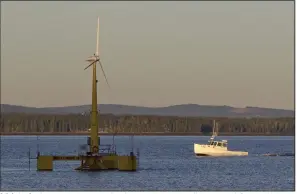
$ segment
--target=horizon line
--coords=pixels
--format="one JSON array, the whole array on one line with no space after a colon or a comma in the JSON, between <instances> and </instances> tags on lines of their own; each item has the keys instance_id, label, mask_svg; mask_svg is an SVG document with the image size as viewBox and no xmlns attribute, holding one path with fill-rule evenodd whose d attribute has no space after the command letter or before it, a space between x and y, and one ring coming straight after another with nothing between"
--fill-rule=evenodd
<instances>
[{"instance_id":1,"label":"horizon line","mask_svg":"<svg viewBox=\"0 0 297 194\"><path fill-rule=\"evenodd\" d=\"M254 108L271 109L279 110L294 111L295 113L295 109L291 110L293 109L276 108L264 107L254 106L236 107L228 105L212 105L206 104L208 105L200 104L188 103L180 104L176 104L165 106L150 106L152 107L146 106L131 105L119 104L107 104L103 103L101 104L97 104L97 106L100 105L111 105L126 106L144 108L166 108L174 106L187 105L207 106L227 107L241 109L250 108ZM87 106L91 106L91 104L72 105L64 106L55 106L41 107L29 106L14 104L9 104L1 103L0 106L4 105L19 106L27 108L35 108L39 109L46 108L63 108L70 107Z\"/></svg>"}]
</instances>

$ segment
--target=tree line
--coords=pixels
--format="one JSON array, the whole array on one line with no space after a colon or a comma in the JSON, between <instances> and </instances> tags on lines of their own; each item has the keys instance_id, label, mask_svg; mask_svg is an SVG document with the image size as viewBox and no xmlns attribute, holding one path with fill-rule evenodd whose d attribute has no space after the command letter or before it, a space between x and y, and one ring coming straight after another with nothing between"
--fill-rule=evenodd
<instances>
[{"instance_id":1,"label":"tree line","mask_svg":"<svg viewBox=\"0 0 297 194\"><path fill-rule=\"evenodd\" d=\"M219 133L235 133L240 135L240 133L263 134L274 134L295 135L295 118L260 118L232 118L190 117L154 116L139 116L131 115L119 116L108 114L99 115L99 131L113 133L147 133L152 132L189 133L199 133L212 128L213 120L215 119L219 126ZM85 131L90 128L90 117L86 115L73 114L67 115L56 115L11 113L9 114L2 114L0 126L1 132L53 132L78 132Z\"/></svg>"}]
</instances>

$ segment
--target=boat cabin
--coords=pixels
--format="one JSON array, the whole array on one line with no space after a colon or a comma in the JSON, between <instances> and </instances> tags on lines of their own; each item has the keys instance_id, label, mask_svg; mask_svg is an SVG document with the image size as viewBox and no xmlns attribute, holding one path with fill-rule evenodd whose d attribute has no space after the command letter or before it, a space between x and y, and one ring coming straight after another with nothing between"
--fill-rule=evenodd
<instances>
[{"instance_id":1,"label":"boat cabin","mask_svg":"<svg viewBox=\"0 0 297 194\"><path fill-rule=\"evenodd\" d=\"M211 146L222 147L227 147L227 140L218 141L214 141L212 138L209 142L210 147Z\"/></svg>"}]
</instances>

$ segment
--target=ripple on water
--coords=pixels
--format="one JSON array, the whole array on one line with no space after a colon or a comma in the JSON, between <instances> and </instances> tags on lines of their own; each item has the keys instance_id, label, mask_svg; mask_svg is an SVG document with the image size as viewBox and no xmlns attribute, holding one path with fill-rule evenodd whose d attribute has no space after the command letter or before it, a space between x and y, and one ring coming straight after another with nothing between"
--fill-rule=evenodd
<instances>
[{"instance_id":1,"label":"ripple on water","mask_svg":"<svg viewBox=\"0 0 297 194\"><path fill-rule=\"evenodd\" d=\"M213 158L206 157L198 158L193 154L193 142L207 142L207 137L134 137L135 142L134 145L140 148L140 160L138 171L134 172L103 171L101 172L81 172L72 170L79 165L79 162L55 162L54 166L55 170L51 172L39 172L35 171L36 165L36 160L31 160L31 171L28 171L28 150L31 149L33 156L36 152L36 137L9 138L1 137L1 190L8 190L120 190L174 190L239 191L245 190L252 191L265 191L289 190L293 191L295 187L294 170L294 157L268 157L258 156L258 154L287 152L294 152L294 137L223 137L229 141L230 149L239 150L247 150L250 156L244 157L235 157ZM80 145L85 143L86 137L40 137L40 148L43 153L53 153L66 154L73 153ZM131 149L131 143L128 137L116 137L117 150L121 153L128 153ZM101 140L103 144L112 142L112 137L103 136Z\"/></svg>"}]
</instances>

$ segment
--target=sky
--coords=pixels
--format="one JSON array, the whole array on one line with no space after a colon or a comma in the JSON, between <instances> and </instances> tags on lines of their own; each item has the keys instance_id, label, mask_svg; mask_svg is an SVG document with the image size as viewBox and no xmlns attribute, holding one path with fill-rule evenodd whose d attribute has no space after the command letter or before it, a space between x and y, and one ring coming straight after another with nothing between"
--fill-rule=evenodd
<instances>
[{"instance_id":1,"label":"sky","mask_svg":"<svg viewBox=\"0 0 297 194\"><path fill-rule=\"evenodd\" d=\"M66 106L91 104L91 69L83 70L88 65L85 59L95 53L96 39L97 17L100 17L100 57L111 88L105 83L102 72L98 69L98 104L117 104L156 107L179 104L224 105L238 107L253 106L294 110L294 1L279 2L273 1L202 2L197 1L179 2L175 1L159 2L154 1L144 2L107 2L101 1L53 2L5 2L1 1L1 103L38 107Z\"/></svg>"}]
</instances>

